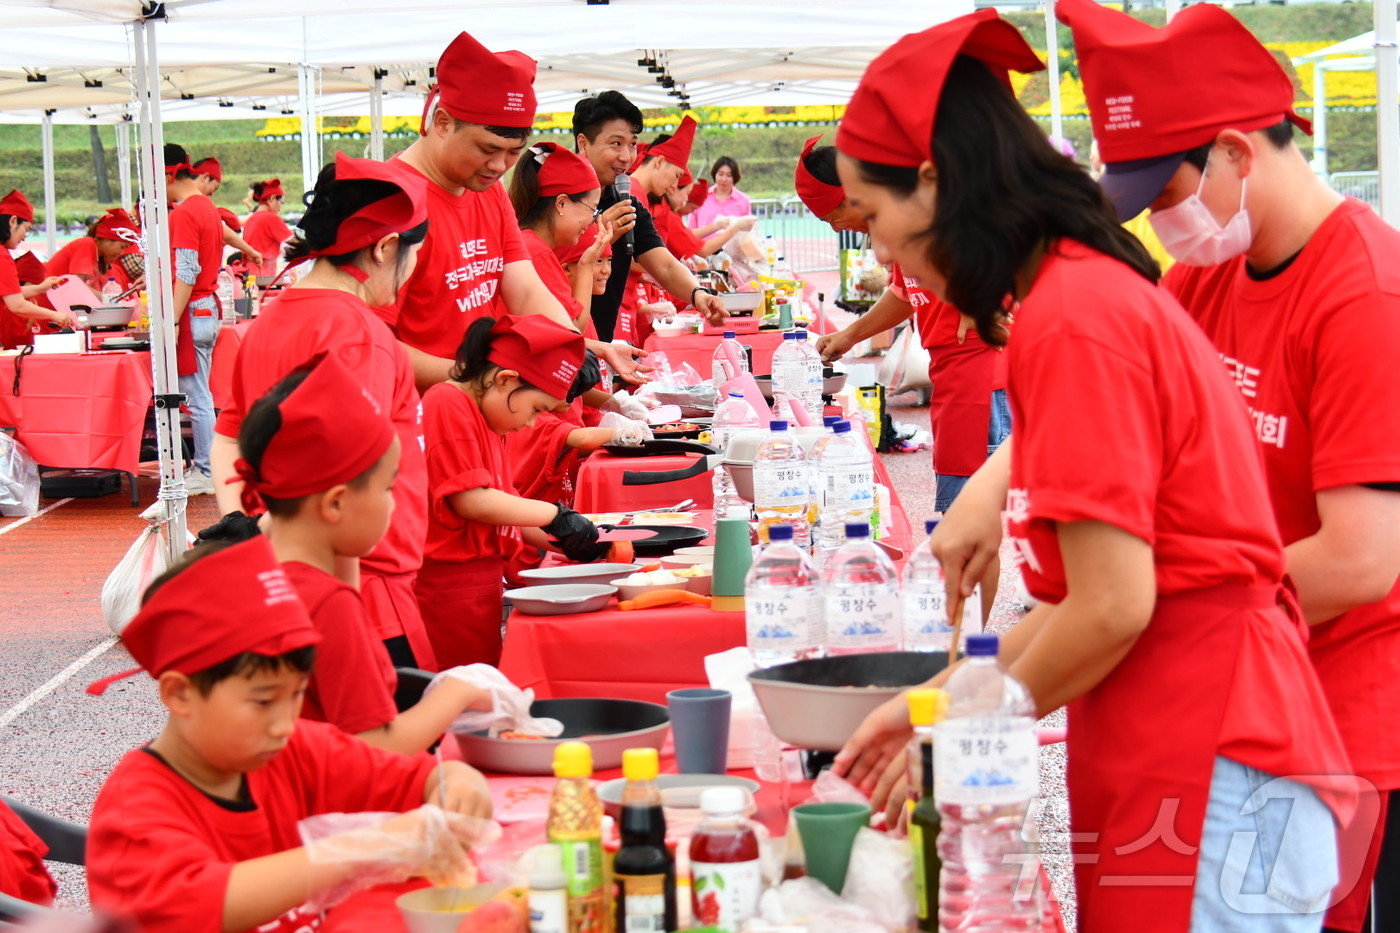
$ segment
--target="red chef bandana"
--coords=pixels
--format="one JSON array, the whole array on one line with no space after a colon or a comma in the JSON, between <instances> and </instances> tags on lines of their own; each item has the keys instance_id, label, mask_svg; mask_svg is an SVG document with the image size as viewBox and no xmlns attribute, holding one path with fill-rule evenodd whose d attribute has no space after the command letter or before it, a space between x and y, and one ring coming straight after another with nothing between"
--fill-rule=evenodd
<instances>
[{"instance_id":1,"label":"red chef bandana","mask_svg":"<svg viewBox=\"0 0 1400 933\"><path fill-rule=\"evenodd\" d=\"M16 189L11 191L0 200L0 214L7 214L24 221L33 222L35 216L34 207L24 194Z\"/></svg>"},{"instance_id":2,"label":"red chef bandana","mask_svg":"<svg viewBox=\"0 0 1400 933\"><path fill-rule=\"evenodd\" d=\"M1236 19L1220 7L1203 4L1189 6L1162 28L1155 28L1090 0L1060 0L1056 7L1058 17L1072 28L1094 132L1104 164L1150 158L1184 152L1211 141L1222 129L1231 128L1246 132L1263 129L1286 118L1309 134L1312 125L1293 111L1294 85L1272 54Z\"/></svg>"},{"instance_id":3,"label":"red chef bandana","mask_svg":"<svg viewBox=\"0 0 1400 933\"><path fill-rule=\"evenodd\" d=\"M261 495L281 499L294 499L319 493L357 478L376 463L390 447L394 434L392 423L377 401L363 388L363 380L359 380L334 357L321 356L303 382L280 403L281 426L269 442L257 469L240 457L234 466L244 483L243 502L245 514L262 511Z\"/></svg>"},{"instance_id":4,"label":"red chef bandana","mask_svg":"<svg viewBox=\"0 0 1400 933\"><path fill-rule=\"evenodd\" d=\"M398 187L399 191L365 206L340 223L335 242L326 248L309 253L310 257L345 255L372 245L391 233L401 233L416 227L427 219L427 179L396 161L382 162L375 160L353 158L337 151L336 159L335 182L370 180L389 182Z\"/></svg>"},{"instance_id":5,"label":"red chef bandana","mask_svg":"<svg viewBox=\"0 0 1400 933\"><path fill-rule=\"evenodd\" d=\"M285 192L278 178L267 179L263 184L262 194L257 197L256 201L260 203L265 203L277 197L285 197Z\"/></svg>"},{"instance_id":6,"label":"red chef bandana","mask_svg":"<svg viewBox=\"0 0 1400 933\"><path fill-rule=\"evenodd\" d=\"M686 172L699 122L687 113L683 118L674 135L661 144L651 144L647 152L647 156L659 156L672 165Z\"/></svg>"},{"instance_id":7,"label":"red chef bandana","mask_svg":"<svg viewBox=\"0 0 1400 933\"><path fill-rule=\"evenodd\" d=\"M202 175L207 175L213 178L217 182L222 183L223 179L222 167L217 158L209 157L195 163L190 169L193 174L197 176Z\"/></svg>"},{"instance_id":8,"label":"red chef bandana","mask_svg":"<svg viewBox=\"0 0 1400 933\"><path fill-rule=\"evenodd\" d=\"M798 161L795 171L795 184L797 193L804 204L819 218L823 218L839 207L846 200L843 186L828 184L816 178L805 166L805 160L823 137L819 135L808 140Z\"/></svg>"},{"instance_id":9,"label":"red chef bandana","mask_svg":"<svg viewBox=\"0 0 1400 933\"><path fill-rule=\"evenodd\" d=\"M217 207L216 209L223 223L233 231L238 232L241 230L241 222L237 216L227 208Z\"/></svg>"},{"instance_id":10,"label":"red chef bandana","mask_svg":"<svg viewBox=\"0 0 1400 933\"><path fill-rule=\"evenodd\" d=\"M649 152L650 145L646 143L640 142L637 145L636 156L628 171L629 175L634 174L645 160Z\"/></svg>"},{"instance_id":11,"label":"red chef bandana","mask_svg":"<svg viewBox=\"0 0 1400 933\"><path fill-rule=\"evenodd\" d=\"M562 194L579 194L599 188L600 184L596 173L589 162L578 155L552 142L539 142L530 148L531 157L540 165L538 176L540 197L552 197Z\"/></svg>"},{"instance_id":12,"label":"red chef bandana","mask_svg":"<svg viewBox=\"0 0 1400 933\"><path fill-rule=\"evenodd\" d=\"M565 401L584 360L585 344L583 336L556 323L541 315L512 316L503 314L492 329L493 343L487 359L498 366L518 372L522 379L553 397Z\"/></svg>"},{"instance_id":13,"label":"red chef bandana","mask_svg":"<svg viewBox=\"0 0 1400 933\"><path fill-rule=\"evenodd\" d=\"M709 195L709 182L705 179L701 178L696 180L693 185L687 196L690 203L697 207L703 206Z\"/></svg>"},{"instance_id":14,"label":"red chef bandana","mask_svg":"<svg viewBox=\"0 0 1400 933\"><path fill-rule=\"evenodd\" d=\"M575 243L565 247L556 248L554 252L561 263L576 263L582 260L583 255L596 241L599 231L596 223L586 228ZM609 244L603 248L602 257L608 257L612 256L612 248Z\"/></svg>"},{"instance_id":15,"label":"red chef bandana","mask_svg":"<svg viewBox=\"0 0 1400 933\"><path fill-rule=\"evenodd\" d=\"M958 54L980 59L1010 85L1009 70L1030 73L1046 68L1014 26L1000 17L995 10L986 9L959 17L921 32L904 36L868 66L838 127L835 143L840 152L859 160L886 165L915 168L932 158L932 139L936 114L947 72Z\"/></svg>"},{"instance_id":16,"label":"red chef bandana","mask_svg":"<svg viewBox=\"0 0 1400 933\"><path fill-rule=\"evenodd\" d=\"M173 180L179 171L183 170L193 172L193 167L187 162L180 162L173 164L169 164L165 166L164 171L167 181Z\"/></svg>"},{"instance_id":17,"label":"red chef bandana","mask_svg":"<svg viewBox=\"0 0 1400 933\"><path fill-rule=\"evenodd\" d=\"M320 636L265 537L258 536L196 561L157 591L122 632L122 642L141 668L100 680L86 688L89 693L100 696L109 685L144 668L153 678L171 670L191 675L247 652L273 657L320 642Z\"/></svg>"},{"instance_id":18,"label":"red chef bandana","mask_svg":"<svg viewBox=\"0 0 1400 933\"><path fill-rule=\"evenodd\" d=\"M535 61L520 51L492 52L463 31L443 52L436 67L437 84L430 92L425 105L421 134L427 133L426 118L436 100L439 107L457 120L488 126L527 128L533 125L536 114L536 98L533 86L537 68Z\"/></svg>"},{"instance_id":19,"label":"red chef bandana","mask_svg":"<svg viewBox=\"0 0 1400 933\"><path fill-rule=\"evenodd\" d=\"M94 234L97 238L127 242L134 242L140 229L137 224L125 210L120 208L110 208L97 222Z\"/></svg>"}]
</instances>

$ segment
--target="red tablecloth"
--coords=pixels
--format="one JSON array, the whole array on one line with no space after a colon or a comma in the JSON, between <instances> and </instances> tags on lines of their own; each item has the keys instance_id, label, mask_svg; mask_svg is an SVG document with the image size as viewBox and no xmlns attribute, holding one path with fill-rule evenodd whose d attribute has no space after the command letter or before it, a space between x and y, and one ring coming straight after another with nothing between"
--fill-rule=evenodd
<instances>
[{"instance_id":1,"label":"red tablecloth","mask_svg":"<svg viewBox=\"0 0 1400 933\"><path fill-rule=\"evenodd\" d=\"M152 397L153 376L148 352L109 351L89 354L28 355L20 364L20 394L14 395L16 357L0 357L0 426L17 426L17 436L40 465L50 467L117 469L134 474L139 469L141 436Z\"/></svg>"},{"instance_id":2,"label":"red tablecloth","mask_svg":"<svg viewBox=\"0 0 1400 933\"><path fill-rule=\"evenodd\" d=\"M698 508L707 509L713 504L713 473L708 471L688 479L652 485L623 486L623 474L629 471L651 472L683 469L694 464L699 458L698 454L644 457L618 457L599 450L581 464L575 484L575 510L590 513L617 511L630 511L669 506L688 498L695 500Z\"/></svg>"},{"instance_id":3,"label":"red tablecloth","mask_svg":"<svg viewBox=\"0 0 1400 933\"><path fill-rule=\"evenodd\" d=\"M251 324L252 320L241 320L230 326L221 328L217 337L211 360L210 386L215 408L220 410L229 406L232 401L232 384L234 363L243 338Z\"/></svg>"},{"instance_id":4,"label":"red tablecloth","mask_svg":"<svg viewBox=\"0 0 1400 933\"><path fill-rule=\"evenodd\" d=\"M650 352L664 351L672 367L677 368L683 363L689 363L704 381L711 377L713 353L722 339L722 335L697 335L663 336L652 334L644 341L644 349ZM753 348L752 359L753 371L757 376L770 374L773 353L782 341L782 331L761 331L756 334L739 335L736 339L742 344Z\"/></svg>"}]
</instances>

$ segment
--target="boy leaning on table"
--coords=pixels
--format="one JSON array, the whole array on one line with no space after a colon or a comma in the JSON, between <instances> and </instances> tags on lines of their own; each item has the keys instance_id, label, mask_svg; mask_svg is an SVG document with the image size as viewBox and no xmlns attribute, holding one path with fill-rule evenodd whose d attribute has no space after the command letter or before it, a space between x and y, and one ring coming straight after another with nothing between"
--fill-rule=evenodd
<instances>
[{"instance_id":1,"label":"boy leaning on table","mask_svg":"<svg viewBox=\"0 0 1400 933\"><path fill-rule=\"evenodd\" d=\"M158 737L120 760L96 800L89 836L87 864L92 903L99 910L133 918L146 933L217 931L313 931L321 928L322 908L372 884L425 875L448 878L465 867L475 817L489 817L491 804L482 775L460 762L448 762L438 771L428 755L405 756L376 749L328 724L297 720L319 636L265 538L259 537L189 560L152 584L142 610L121 635L125 645L144 670L156 678L168 721ZM384 811L366 827L302 845L298 823L316 814ZM335 911L337 921L356 908L354 899ZM114 678L88 688L99 694ZM441 801L447 813L424 803Z\"/></svg>"}]
</instances>

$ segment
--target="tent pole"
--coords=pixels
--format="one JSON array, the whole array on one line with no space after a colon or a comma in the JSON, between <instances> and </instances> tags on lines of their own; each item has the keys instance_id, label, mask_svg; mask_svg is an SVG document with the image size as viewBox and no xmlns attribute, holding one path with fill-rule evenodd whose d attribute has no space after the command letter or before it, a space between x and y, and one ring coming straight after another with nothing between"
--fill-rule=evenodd
<instances>
[{"instance_id":1,"label":"tent pole","mask_svg":"<svg viewBox=\"0 0 1400 933\"><path fill-rule=\"evenodd\" d=\"M1378 94L1377 115L1377 135L1381 217L1392 226L1400 226L1400 79L1400 63L1397 59L1397 37L1396 4L1392 2L1379 2L1374 4L1375 54Z\"/></svg>"},{"instance_id":2,"label":"tent pole","mask_svg":"<svg viewBox=\"0 0 1400 933\"><path fill-rule=\"evenodd\" d=\"M312 191L321 165L314 152L319 141L312 80L312 66L303 63L298 65L298 84L301 114L301 150L304 191Z\"/></svg>"},{"instance_id":3,"label":"tent pole","mask_svg":"<svg viewBox=\"0 0 1400 933\"><path fill-rule=\"evenodd\" d=\"M1329 179L1328 164L1327 112L1326 81L1327 64L1324 59L1314 63L1314 72L1313 153L1312 166L1315 173L1325 182Z\"/></svg>"},{"instance_id":4,"label":"tent pole","mask_svg":"<svg viewBox=\"0 0 1400 933\"><path fill-rule=\"evenodd\" d=\"M129 208L132 204L130 132L130 123L124 120L115 124L116 150L120 191L120 203L123 208Z\"/></svg>"},{"instance_id":5,"label":"tent pole","mask_svg":"<svg viewBox=\"0 0 1400 933\"><path fill-rule=\"evenodd\" d=\"M47 253L51 258L57 250L57 230L53 127L52 110L45 110L42 122L42 164L44 176L45 228Z\"/></svg>"},{"instance_id":6,"label":"tent pole","mask_svg":"<svg viewBox=\"0 0 1400 933\"><path fill-rule=\"evenodd\" d=\"M1051 135L1063 138L1063 120L1060 81L1060 73L1058 31L1053 2L1047 1L1044 5L1044 11L1047 40L1048 73L1051 109Z\"/></svg>"},{"instance_id":7,"label":"tent pole","mask_svg":"<svg viewBox=\"0 0 1400 933\"><path fill-rule=\"evenodd\" d=\"M151 325L151 350L156 402L156 425L160 466L159 515L157 522L166 525L165 545L172 562L186 550L186 493L184 485L179 406L184 397L179 393L175 347L176 329L171 312L173 301L162 122L160 114L160 79L154 23L142 18L133 23L140 145L138 163L141 180L141 213Z\"/></svg>"},{"instance_id":8,"label":"tent pole","mask_svg":"<svg viewBox=\"0 0 1400 933\"><path fill-rule=\"evenodd\" d=\"M370 95L369 104L371 129L370 148L370 158L383 161L384 157L383 89L383 72L376 66L373 72L373 85Z\"/></svg>"}]
</instances>

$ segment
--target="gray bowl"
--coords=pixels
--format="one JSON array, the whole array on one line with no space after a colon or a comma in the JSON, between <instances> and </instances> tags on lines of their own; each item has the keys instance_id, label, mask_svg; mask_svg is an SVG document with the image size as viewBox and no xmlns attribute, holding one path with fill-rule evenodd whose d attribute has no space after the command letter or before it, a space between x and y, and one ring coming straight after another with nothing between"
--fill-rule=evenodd
<instances>
[{"instance_id":1,"label":"gray bowl","mask_svg":"<svg viewBox=\"0 0 1400 933\"><path fill-rule=\"evenodd\" d=\"M669 718L666 706L642 701L598 698L559 698L534 701L530 709L531 716L556 718L564 724L564 733L555 739L508 739L490 738L483 732L454 732L465 762L487 771L516 774L551 774L555 748L564 741L583 741L591 747L595 772L620 767L624 750L631 748L662 748L669 728Z\"/></svg>"},{"instance_id":2,"label":"gray bowl","mask_svg":"<svg viewBox=\"0 0 1400 933\"><path fill-rule=\"evenodd\" d=\"M560 615L585 613L602 610L617 591L617 587L606 584L585 584L572 583L527 587L506 590L504 595L520 612L531 615Z\"/></svg>"},{"instance_id":3,"label":"gray bowl","mask_svg":"<svg viewBox=\"0 0 1400 933\"><path fill-rule=\"evenodd\" d=\"M905 690L923 683L948 666L948 654L943 652L885 652L841 656L793 662L751 672L748 678L774 735L794 747L826 751L839 751L872 710Z\"/></svg>"},{"instance_id":4,"label":"gray bowl","mask_svg":"<svg viewBox=\"0 0 1400 933\"><path fill-rule=\"evenodd\" d=\"M521 571L518 575L521 579L529 581L531 586L554 584L610 584L637 571L643 565L632 563L595 563L591 564L567 565L544 567Z\"/></svg>"},{"instance_id":5,"label":"gray bowl","mask_svg":"<svg viewBox=\"0 0 1400 933\"><path fill-rule=\"evenodd\" d=\"M700 793L709 787L738 787L748 792L751 797L760 790L761 785L752 779L735 776L712 774L664 774L658 776L655 782L662 795L664 807L672 809L698 809ZM620 778L604 782L598 786L597 792L606 814L616 819L620 818L622 794L627 780Z\"/></svg>"},{"instance_id":6,"label":"gray bowl","mask_svg":"<svg viewBox=\"0 0 1400 933\"><path fill-rule=\"evenodd\" d=\"M750 461L726 461L722 464L728 472L741 499L751 504L754 500L754 478L753 473L754 463Z\"/></svg>"}]
</instances>

